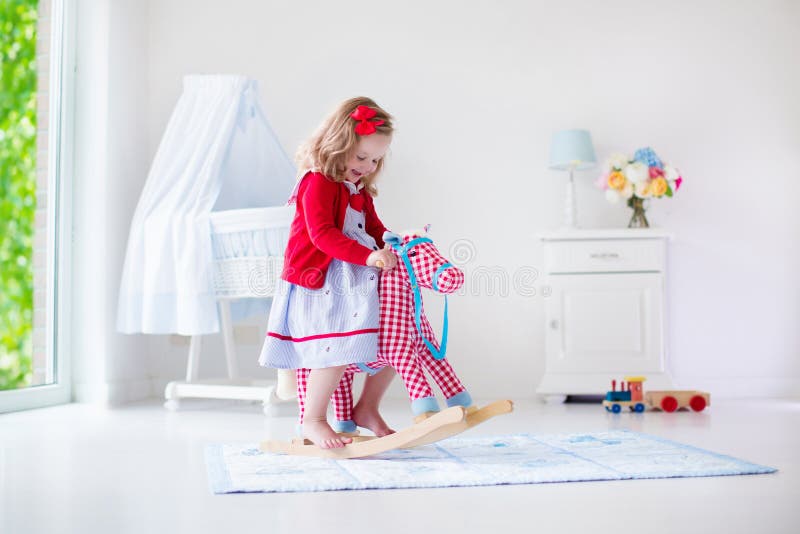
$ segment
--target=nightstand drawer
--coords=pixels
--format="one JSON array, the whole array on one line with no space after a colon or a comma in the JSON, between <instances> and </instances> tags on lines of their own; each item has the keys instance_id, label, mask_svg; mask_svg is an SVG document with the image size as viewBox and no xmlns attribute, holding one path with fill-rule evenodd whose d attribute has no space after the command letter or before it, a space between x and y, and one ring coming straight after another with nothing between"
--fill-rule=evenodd
<instances>
[{"instance_id":1,"label":"nightstand drawer","mask_svg":"<svg viewBox=\"0 0 800 534\"><path fill-rule=\"evenodd\" d=\"M545 243L545 252L547 273L580 273L650 271L664 271L664 242L660 239L635 239L633 240L620 240L550 241Z\"/></svg>"}]
</instances>

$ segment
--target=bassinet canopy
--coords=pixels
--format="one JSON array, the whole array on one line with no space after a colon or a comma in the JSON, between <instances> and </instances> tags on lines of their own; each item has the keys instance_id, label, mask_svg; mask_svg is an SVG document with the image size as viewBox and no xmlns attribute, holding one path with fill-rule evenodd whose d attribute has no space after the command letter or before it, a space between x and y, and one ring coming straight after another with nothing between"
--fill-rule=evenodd
<instances>
[{"instance_id":1,"label":"bassinet canopy","mask_svg":"<svg viewBox=\"0 0 800 534\"><path fill-rule=\"evenodd\" d=\"M257 82L242 76L215 75L203 76L194 75L184 77L182 94L170 119L149 173L132 221L123 270L119 297L117 329L124 333L201 335L218 332L220 328L213 282L210 216L212 211L283 205L294 183L295 168L282 148L259 103Z\"/></svg>"}]
</instances>

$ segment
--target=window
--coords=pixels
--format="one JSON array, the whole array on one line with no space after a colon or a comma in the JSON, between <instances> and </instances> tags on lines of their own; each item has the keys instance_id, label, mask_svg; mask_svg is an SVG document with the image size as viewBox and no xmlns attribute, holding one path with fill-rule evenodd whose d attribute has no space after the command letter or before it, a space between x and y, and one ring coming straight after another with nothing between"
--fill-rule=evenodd
<instances>
[{"instance_id":1,"label":"window","mask_svg":"<svg viewBox=\"0 0 800 534\"><path fill-rule=\"evenodd\" d=\"M68 302L69 204L69 140L70 108L73 69L64 67L74 64L68 30L72 19L65 8L73 3L62 0L0 0L0 57L2 61L2 81L0 85L0 412L31 408L66 402L70 399L69 368L65 306Z\"/></svg>"}]
</instances>

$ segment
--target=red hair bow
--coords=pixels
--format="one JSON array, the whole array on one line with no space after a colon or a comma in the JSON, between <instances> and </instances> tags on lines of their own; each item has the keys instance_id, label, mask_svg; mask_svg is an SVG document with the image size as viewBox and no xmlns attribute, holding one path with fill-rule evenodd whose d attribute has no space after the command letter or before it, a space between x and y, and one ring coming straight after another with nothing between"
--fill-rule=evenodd
<instances>
[{"instance_id":1,"label":"red hair bow","mask_svg":"<svg viewBox=\"0 0 800 534\"><path fill-rule=\"evenodd\" d=\"M359 105L356 110L349 116L358 122L355 127L355 133L359 135L370 135L376 132L376 127L384 124L384 120L379 120L369 121L378 114L374 109L364 105Z\"/></svg>"}]
</instances>

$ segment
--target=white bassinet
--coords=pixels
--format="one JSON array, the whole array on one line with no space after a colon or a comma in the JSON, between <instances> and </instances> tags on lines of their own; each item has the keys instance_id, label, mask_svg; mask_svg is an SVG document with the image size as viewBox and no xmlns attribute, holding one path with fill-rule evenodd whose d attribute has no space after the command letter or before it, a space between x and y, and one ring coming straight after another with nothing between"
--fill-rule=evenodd
<instances>
[{"instance_id":1,"label":"white bassinet","mask_svg":"<svg viewBox=\"0 0 800 534\"><path fill-rule=\"evenodd\" d=\"M294 206L284 207L256 208L211 212L212 245L214 257L214 285L217 298L260 298L269 297L274 294L275 284L283 265L283 256L288 238L289 228L294 212Z\"/></svg>"},{"instance_id":2,"label":"white bassinet","mask_svg":"<svg viewBox=\"0 0 800 534\"><path fill-rule=\"evenodd\" d=\"M211 380L198 380L198 368L201 336L191 336L186 381L170 382L166 390L167 408L177 408L179 398L222 398L244 400L263 400L265 413L271 413L277 402L294 398L294 374L278 373L278 382L239 379L230 308L232 300L246 298L267 298L274 295L277 280L283 267L283 258L295 206L280 207L253 208L210 212L213 259L213 277L214 289L218 302L228 373L227 379Z\"/></svg>"}]
</instances>

